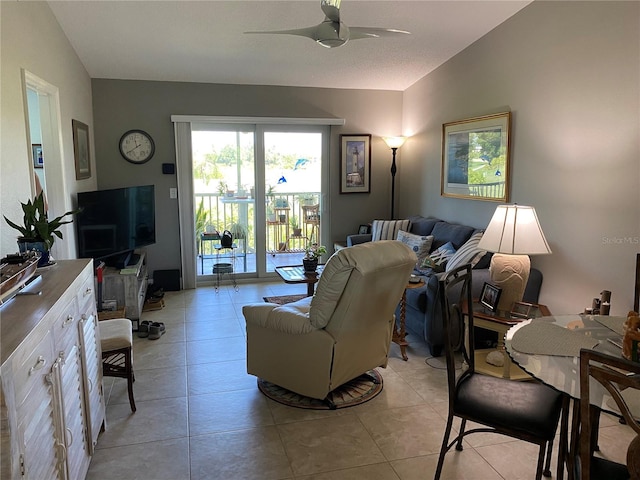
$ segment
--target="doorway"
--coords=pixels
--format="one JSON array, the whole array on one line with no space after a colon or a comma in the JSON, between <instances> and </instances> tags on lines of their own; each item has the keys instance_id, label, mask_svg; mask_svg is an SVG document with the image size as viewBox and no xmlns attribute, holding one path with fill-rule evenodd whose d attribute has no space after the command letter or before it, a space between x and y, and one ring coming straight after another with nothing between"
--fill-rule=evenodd
<instances>
[{"instance_id":1,"label":"doorway","mask_svg":"<svg viewBox=\"0 0 640 480\"><path fill-rule=\"evenodd\" d=\"M259 277L271 275L279 265L300 264L304 250L310 242L319 242L322 234L321 221L323 190L323 173L327 166L325 159L328 136L328 126L229 125L206 123L192 123L191 128L191 141L196 251L196 273L198 282L212 281L216 265L231 263L235 275ZM220 241L225 229L233 235L235 248L231 251L225 250L225 259L221 258Z\"/></svg>"},{"instance_id":2,"label":"doorway","mask_svg":"<svg viewBox=\"0 0 640 480\"><path fill-rule=\"evenodd\" d=\"M27 134L27 140L29 144L29 171L31 176L32 196L36 196L36 181L40 184L46 196L49 211L55 216L69 210L65 200L67 193L62 157L59 92L57 88L23 68L22 75L23 97L25 101L25 111ZM51 250L52 256L57 259L75 258L75 252L70 251L70 242L55 242ZM73 231L71 225L62 225L61 230L64 236L73 236Z\"/></svg>"}]
</instances>

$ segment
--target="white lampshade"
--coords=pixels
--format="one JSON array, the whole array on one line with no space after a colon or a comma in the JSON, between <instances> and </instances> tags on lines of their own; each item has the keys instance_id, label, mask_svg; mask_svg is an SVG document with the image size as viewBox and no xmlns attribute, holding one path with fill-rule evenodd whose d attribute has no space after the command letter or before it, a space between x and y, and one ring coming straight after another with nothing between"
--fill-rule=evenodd
<instances>
[{"instance_id":1,"label":"white lampshade","mask_svg":"<svg viewBox=\"0 0 640 480\"><path fill-rule=\"evenodd\" d=\"M383 137L384 142L385 141L389 148L400 148L405 142L407 137L401 136L397 136L399 137Z\"/></svg>"},{"instance_id":2,"label":"white lampshade","mask_svg":"<svg viewBox=\"0 0 640 480\"><path fill-rule=\"evenodd\" d=\"M547 254L552 253L538 220L535 209L530 206L523 206L515 205L502 205L498 206L490 222L479 243L477 248L497 253L524 255Z\"/></svg>"}]
</instances>

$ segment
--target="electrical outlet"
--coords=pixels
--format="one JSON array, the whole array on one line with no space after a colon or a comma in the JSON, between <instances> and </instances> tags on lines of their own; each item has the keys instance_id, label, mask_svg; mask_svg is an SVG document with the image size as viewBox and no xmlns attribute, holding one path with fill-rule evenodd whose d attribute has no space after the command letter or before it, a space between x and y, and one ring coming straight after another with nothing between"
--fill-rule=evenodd
<instances>
[{"instance_id":1,"label":"electrical outlet","mask_svg":"<svg viewBox=\"0 0 640 480\"><path fill-rule=\"evenodd\" d=\"M172 199L176 199L177 197L177 188L170 188L170 198Z\"/></svg>"}]
</instances>

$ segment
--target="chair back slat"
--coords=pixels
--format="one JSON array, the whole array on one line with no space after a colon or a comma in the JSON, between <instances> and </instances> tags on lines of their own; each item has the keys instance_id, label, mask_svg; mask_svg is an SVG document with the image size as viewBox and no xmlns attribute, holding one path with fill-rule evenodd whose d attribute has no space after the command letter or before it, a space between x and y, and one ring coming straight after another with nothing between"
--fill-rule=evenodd
<instances>
[{"instance_id":1,"label":"chair back slat","mask_svg":"<svg viewBox=\"0 0 640 480\"><path fill-rule=\"evenodd\" d=\"M474 353L472 296L472 278L471 265L467 264L448 272L441 281L440 288L440 298L444 325L445 347L449 393L449 399L453 398L456 384L455 363L456 352L460 352L464 363L469 367L462 375L469 375L473 373L475 368ZM467 328L465 328L465 314L467 318Z\"/></svg>"},{"instance_id":2,"label":"chair back slat","mask_svg":"<svg viewBox=\"0 0 640 480\"><path fill-rule=\"evenodd\" d=\"M581 427L579 437L579 451L578 466L581 479L585 480L590 479L593 459L591 442L593 437L592 428L596 428L592 421L591 409L595 408L591 403L594 399L594 390L601 387L609 393L626 424L633 429L636 434L636 439L630 443L628 454L628 458L635 459L633 451L637 450L638 440L640 433L639 412L632 412L623 395L623 391L630 388L640 390L640 364L620 357L616 357L596 351L582 348L580 355L580 415ZM628 460L629 473L632 479L640 479L640 472L632 470L638 468L638 462L634 464Z\"/></svg>"}]
</instances>

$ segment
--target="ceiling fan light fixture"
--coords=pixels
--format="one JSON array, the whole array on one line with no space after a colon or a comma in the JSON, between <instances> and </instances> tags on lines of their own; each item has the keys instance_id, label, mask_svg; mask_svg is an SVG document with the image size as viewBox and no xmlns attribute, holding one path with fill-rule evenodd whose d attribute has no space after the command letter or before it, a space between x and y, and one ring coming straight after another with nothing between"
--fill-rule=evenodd
<instances>
[{"instance_id":1,"label":"ceiling fan light fixture","mask_svg":"<svg viewBox=\"0 0 640 480\"><path fill-rule=\"evenodd\" d=\"M335 48L344 45L349 39L349 29L345 24L326 20L318 26L315 39L318 44L326 48Z\"/></svg>"}]
</instances>

